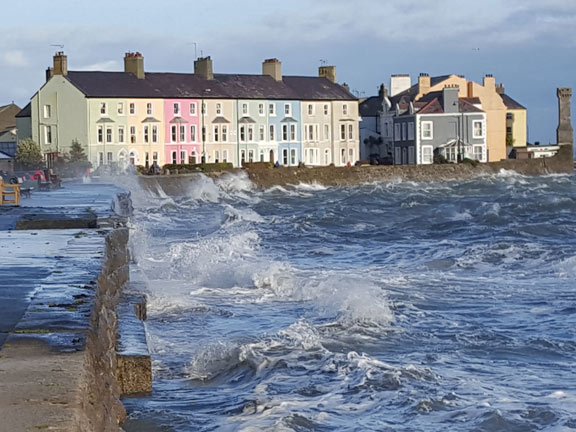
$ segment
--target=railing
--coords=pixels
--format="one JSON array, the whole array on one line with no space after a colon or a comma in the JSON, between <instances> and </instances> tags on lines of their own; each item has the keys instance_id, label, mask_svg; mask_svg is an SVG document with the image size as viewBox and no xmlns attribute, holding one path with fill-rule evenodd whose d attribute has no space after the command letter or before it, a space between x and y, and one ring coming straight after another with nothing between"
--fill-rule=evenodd
<instances>
[{"instance_id":1,"label":"railing","mask_svg":"<svg viewBox=\"0 0 576 432\"><path fill-rule=\"evenodd\" d=\"M20 206L20 184L8 184L4 183L2 179L0 179L0 205L11 205Z\"/></svg>"}]
</instances>

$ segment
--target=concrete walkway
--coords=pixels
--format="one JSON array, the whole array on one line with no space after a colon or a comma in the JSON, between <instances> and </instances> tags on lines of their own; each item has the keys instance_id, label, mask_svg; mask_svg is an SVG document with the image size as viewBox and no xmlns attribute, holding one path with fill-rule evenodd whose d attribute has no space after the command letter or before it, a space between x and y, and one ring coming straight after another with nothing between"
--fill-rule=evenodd
<instances>
[{"instance_id":1,"label":"concrete walkway","mask_svg":"<svg viewBox=\"0 0 576 432\"><path fill-rule=\"evenodd\" d=\"M90 184L65 184L62 189L43 192L34 192L31 198L23 198L20 207L0 207L0 431L77 430L81 420L77 415L81 410L84 351L98 275L102 267L107 229L97 228L99 219L106 221L115 214L111 208L120 189L110 185Z\"/></svg>"}]
</instances>

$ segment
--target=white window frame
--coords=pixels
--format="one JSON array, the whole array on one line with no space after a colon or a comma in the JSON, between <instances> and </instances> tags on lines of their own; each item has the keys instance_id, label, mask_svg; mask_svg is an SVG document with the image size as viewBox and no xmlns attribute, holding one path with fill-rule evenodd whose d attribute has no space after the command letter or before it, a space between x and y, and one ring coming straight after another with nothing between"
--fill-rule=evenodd
<instances>
[{"instance_id":1,"label":"white window frame","mask_svg":"<svg viewBox=\"0 0 576 432\"><path fill-rule=\"evenodd\" d=\"M51 117L51 105L47 104L45 104L43 108L43 110L44 118L47 119Z\"/></svg>"},{"instance_id":2,"label":"white window frame","mask_svg":"<svg viewBox=\"0 0 576 432\"><path fill-rule=\"evenodd\" d=\"M130 129L130 143L135 144L137 140L136 132L136 128L135 126L131 126Z\"/></svg>"},{"instance_id":3,"label":"white window frame","mask_svg":"<svg viewBox=\"0 0 576 432\"><path fill-rule=\"evenodd\" d=\"M119 102L117 105L117 114L121 116L125 115L124 114L124 104L123 102Z\"/></svg>"},{"instance_id":4,"label":"white window frame","mask_svg":"<svg viewBox=\"0 0 576 432\"><path fill-rule=\"evenodd\" d=\"M100 125L100 126L97 127L97 142L99 143L103 143L104 141L104 127ZM46 129L50 127L49 126L45 126L45 142L48 143L46 131Z\"/></svg>"},{"instance_id":5,"label":"white window frame","mask_svg":"<svg viewBox=\"0 0 576 432\"><path fill-rule=\"evenodd\" d=\"M285 116L291 116L291 112L292 112L291 108L291 104L287 103L285 103L284 106L284 110Z\"/></svg>"},{"instance_id":6,"label":"white window frame","mask_svg":"<svg viewBox=\"0 0 576 432\"><path fill-rule=\"evenodd\" d=\"M213 125L213 141L215 142L219 142L220 136L220 130L219 126L215 125Z\"/></svg>"},{"instance_id":7,"label":"white window frame","mask_svg":"<svg viewBox=\"0 0 576 432\"><path fill-rule=\"evenodd\" d=\"M112 143L113 141L113 130L111 126L106 128L106 142L108 143Z\"/></svg>"},{"instance_id":8,"label":"white window frame","mask_svg":"<svg viewBox=\"0 0 576 432\"><path fill-rule=\"evenodd\" d=\"M269 141L276 141L276 129L274 124L270 124L269 127Z\"/></svg>"},{"instance_id":9,"label":"white window frame","mask_svg":"<svg viewBox=\"0 0 576 432\"><path fill-rule=\"evenodd\" d=\"M45 125L44 128L44 133L45 143L48 144L52 144L52 135L51 126L49 125Z\"/></svg>"},{"instance_id":10,"label":"white window frame","mask_svg":"<svg viewBox=\"0 0 576 432\"><path fill-rule=\"evenodd\" d=\"M296 149L292 148L291 150L290 148L290 164L291 166L295 166L297 163L297 158Z\"/></svg>"},{"instance_id":11,"label":"white window frame","mask_svg":"<svg viewBox=\"0 0 576 432\"><path fill-rule=\"evenodd\" d=\"M193 116L197 116L197 103L195 102L191 102L190 105L190 115Z\"/></svg>"},{"instance_id":12,"label":"white window frame","mask_svg":"<svg viewBox=\"0 0 576 432\"><path fill-rule=\"evenodd\" d=\"M153 107L152 103L147 103L146 110L147 108L147 115L149 116L153 115Z\"/></svg>"},{"instance_id":13,"label":"white window frame","mask_svg":"<svg viewBox=\"0 0 576 432\"><path fill-rule=\"evenodd\" d=\"M136 115L136 104L134 103L130 103L129 106L129 114L132 115Z\"/></svg>"},{"instance_id":14,"label":"white window frame","mask_svg":"<svg viewBox=\"0 0 576 432\"><path fill-rule=\"evenodd\" d=\"M101 116L107 115L108 110L107 109L107 103L105 102L100 102L100 107L99 111Z\"/></svg>"},{"instance_id":15,"label":"white window frame","mask_svg":"<svg viewBox=\"0 0 576 432\"><path fill-rule=\"evenodd\" d=\"M181 114L180 103L176 102L174 102L173 105L173 114L176 116L181 116Z\"/></svg>"},{"instance_id":16,"label":"white window frame","mask_svg":"<svg viewBox=\"0 0 576 432\"><path fill-rule=\"evenodd\" d=\"M144 143L149 143L150 141L150 129L148 125L144 125L143 128L143 133Z\"/></svg>"},{"instance_id":17,"label":"white window frame","mask_svg":"<svg viewBox=\"0 0 576 432\"><path fill-rule=\"evenodd\" d=\"M170 142L177 142L178 134L178 130L177 125L171 125L170 130Z\"/></svg>"},{"instance_id":18,"label":"white window frame","mask_svg":"<svg viewBox=\"0 0 576 432\"><path fill-rule=\"evenodd\" d=\"M217 103L216 106L216 113L217 115L221 115L222 113L222 105L221 103Z\"/></svg>"},{"instance_id":19,"label":"white window frame","mask_svg":"<svg viewBox=\"0 0 576 432\"><path fill-rule=\"evenodd\" d=\"M315 113L315 108L314 104L310 103L309 103L307 107L307 111L309 116L313 116Z\"/></svg>"},{"instance_id":20,"label":"white window frame","mask_svg":"<svg viewBox=\"0 0 576 432\"><path fill-rule=\"evenodd\" d=\"M348 115L348 106L347 104L343 104L342 109L343 115Z\"/></svg>"},{"instance_id":21,"label":"white window frame","mask_svg":"<svg viewBox=\"0 0 576 432\"><path fill-rule=\"evenodd\" d=\"M324 165L328 166L329 164L330 166L331 160L330 149L325 149L324 152Z\"/></svg>"},{"instance_id":22,"label":"white window frame","mask_svg":"<svg viewBox=\"0 0 576 432\"><path fill-rule=\"evenodd\" d=\"M243 103L242 106L242 116L249 116L249 108L247 103Z\"/></svg>"},{"instance_id":23,"label":"white window frame","mask_svg":"<svg viewBox=\"0 0 576 432\"><path fill-rule=\"evenodd\" d=\"M295 123L291 123L290 126L290 141L292 142L296 141L296 137L297 133L296 129L296 125Z\"/></svg>"},{"instance_id":24,"label":"white window frame","mask_svg":"<svg viewBox=\"0 0 576 432\"><path fill-rule=\"evenodd\" d=\"M153 125L152 128L152 141L153 143L157 143L158 141L158 127L157 125Z\"/></svg>"},{"instance_id":25,"label":"white window frame","mask_svg":"<svg viewBox=\"0 0 576 432\"><path fill-rule=\"evenodd\" d=\"M258 111L259 109L259 114L260 116L264 116L265 114L264 104L262 103L260 103L259 106Z\"/></svg>"},{"instance_id":26,"label":"white window frame","mask_svg":"<svg viewBox=\"0 0 576 432\"><path fill-rule=\"evenodd\" d=\"M324 115L329 115L329 105L327 104L325 104L323 108L324 110Z\"/></svg>"},{"instance_id":27,"label":"white window frame","mask_svg":"<svg viewBox=\"0 0 576 432\"><path fill-rule=\"evenodd\" d=\"M431 121L422 121L421 124L421 139L424 140L433 140L433 127L434 123Z\"/></svg>"},{"instance_id":28,"label":"white window frame","mask_svg":"<svg viewBox=\"0 0 576 432\"><path fill-rule=\"evenodd\" d=\"M125 131L124 126L119 126L118 129L118 142L120 143L124 143L125 141Z\"/></svg>"},{"instance_id":29,"label":"white window frame","mask_svg":"<svg viewBox=\"0 0 576 432\"><path fill-rule=\"evenodd\" d=\"M192 124L190 128L190 132L191 142L197 142L197 125L193 124Z\"/></svg>"},{"instance_id":30,"label":"white window frame","mask_svg":"<svg viewBox=\"0 0 576 432\"><path fill-rule=\"evenodd\" d=\"M182 124L181 124L179 128L179 142L186 142L186 126Z\"/></svg>"},{"instance_id":31,"label":"white window frame","mask_svg":"<svg viewBox=\"0 0 576 432\"><path fill-rule=\"evenodd\" d=\"M484 161L484 146L482 145L473 145L473 155L476 160L480 161ZM478 148L481 151L477 152ZM478 159L478 155L479 153L480 157Z\"/></svg>"},{"instance_id":32,"label":"white window frame","mask_svg":"<svg viewBox=\"0 0 576 432\"><path fill-rule=\"evenodd\" d=\"M432 164L433 162L433 154L434 150L432 145L422 145L421 148L421 154L422 164Z\"/></svg>"},{"instance_id":33,"label":"white window frame","mask_svg":"<svg viewBox=\"0 0 576 432\"><path fill-rule=\"evenodd\" d=\"M228 142L228 126L226 125L222 125L222 131L221 138L221 142Z\"/></svg>"},{"instance_id":34,"label":"white window frame","mask_svg":"<svg viewBox=\"0 0 576 432\"><path fill-rule=\"evenodd\" d=\"M259 125L259 133L258 140L261 141L265 141L265 126L263 125Z\"/></svg>"},{"instance_id":35,"label":"white window frame","mask_svg":"<svg viewBox=\"0 0 576 432\"><path fill-rule=\"evenodd\" d=\"M472 124L473 136L474 139L480 139L485 137L484 128L484 121L482 120L473 120ZM482 132L478 135L476 132L476 125L479 124L480 126L480 132Z\"/></svg>"},{"instance_id":36,"label":"white window frame","mask_svg":"<svg viewBox=\"0 0 576 432\"><path fill-rule=\"evenodd\" d=\"M274 103L270 103L269 106L269 115L272 116L276 116L276 108Z\"/></svg>"}]
</instances>

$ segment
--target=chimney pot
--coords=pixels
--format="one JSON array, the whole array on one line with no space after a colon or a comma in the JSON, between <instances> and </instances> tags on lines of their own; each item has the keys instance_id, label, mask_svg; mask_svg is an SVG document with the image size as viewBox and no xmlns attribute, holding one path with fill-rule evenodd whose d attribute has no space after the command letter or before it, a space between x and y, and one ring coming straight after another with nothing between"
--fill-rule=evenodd
<instances>
[{"instance_id":1,"label":"chimney pot","mask_svg":"<svg viewBox=\"0 0 576 432\"><path fill-rule=\"evenodd\" d=\"M50 76L58 75L67 76L68 72L67 61L67 57L61 50L54 55L53 60L53 68Z\"/></svg>"}]
</instances>

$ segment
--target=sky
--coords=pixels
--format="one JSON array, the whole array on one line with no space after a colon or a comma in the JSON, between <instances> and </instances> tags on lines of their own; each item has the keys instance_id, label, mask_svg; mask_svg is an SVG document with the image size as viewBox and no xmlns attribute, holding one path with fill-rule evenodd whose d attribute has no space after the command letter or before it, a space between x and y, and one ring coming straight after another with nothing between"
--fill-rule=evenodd
<instances>
[{"instance_id":1,"label":"sky","mask_svg":"<svg viewBox=\"0 0 576 432\"><path fill-rule=\"evenodd\" d=\"M145 70L151 72L192 72L195 56L211 56L215 73L261 73L261 62L268 58L280 58L284 75L316 75L320 64L336 65L338 82L348 84L357 97L375 96L381 82L389 86L390 74L409 73L415 83L420 72L432 75L460 74L480 83L485 74L493 74L497 82L505 85L506 93L528 109L528 141L554 142L557 124L556 87L576 87L576 0L313 0L291 0L283 2L272 0L176 0L151 2L147 0L28 0L24 2L8 2L0 32L0 106L13 101L22 108L45 81L45 69L51 65L54 52L62 50L68 55L69 70L122 70L124 53L137 50L144 55Z\"/></svg>"}]
</instances>

